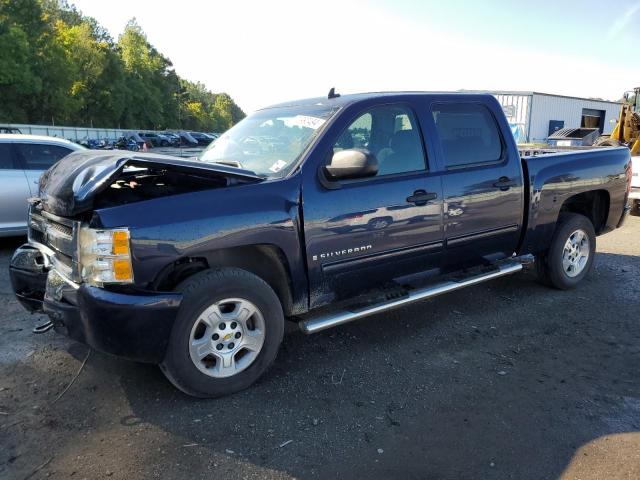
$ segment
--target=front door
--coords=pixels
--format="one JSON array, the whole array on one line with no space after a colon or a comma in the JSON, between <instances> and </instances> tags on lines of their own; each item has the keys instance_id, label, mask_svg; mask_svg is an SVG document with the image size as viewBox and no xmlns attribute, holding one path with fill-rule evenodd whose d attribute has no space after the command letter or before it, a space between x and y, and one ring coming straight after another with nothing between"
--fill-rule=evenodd
<instances>
[{"instance_id":1,"label":"front door","mask_svg":"<svg viewBox=\"0 0 640 480\"><path fill-rule=\"evenodd\" d=\"M411 108L403 103L373 107L362 113L334 140L333 152L343 149L365 148L376 156L379 164L379 171L375 177L341 182L338 188L327 188L311 181L303 190L305 240L311 288L311 307L317 306L337 298L350 296L371 286L378 285L397 277L438 267L442 248L442 193L440 177L429 174L420 128Z\"/></svg>"}]
</instances>

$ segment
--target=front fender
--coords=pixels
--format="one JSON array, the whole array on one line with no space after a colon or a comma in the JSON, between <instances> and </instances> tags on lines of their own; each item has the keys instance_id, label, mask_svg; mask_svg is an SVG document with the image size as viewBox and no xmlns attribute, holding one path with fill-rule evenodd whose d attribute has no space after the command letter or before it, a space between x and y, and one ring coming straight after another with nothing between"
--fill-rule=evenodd
<instances>
[{"instance_id":1,"label":"front fender","mask_svg":"<svg viewBox=\"0 0 640 480\"><path fill-rule=\"evenodd\" d=\"M130 231L134 278L136 286L148 289L166 267L183 258L206 257L209 252L230 248L257 245L273 245L283 252L290 270L294 303L305 296L308 289L300 237L301 226L300 209L300 183L298 174L285 179L189 193L102 209L95 212L93 223L102 228L128 227Z\"/></svg>"}]
</instances>

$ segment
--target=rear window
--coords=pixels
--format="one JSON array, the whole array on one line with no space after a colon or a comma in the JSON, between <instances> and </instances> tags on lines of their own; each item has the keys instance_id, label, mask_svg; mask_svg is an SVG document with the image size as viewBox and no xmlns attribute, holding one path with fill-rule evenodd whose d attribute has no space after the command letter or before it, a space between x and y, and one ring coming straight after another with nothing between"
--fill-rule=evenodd
<instances>
[{"instance_id":1,"label":"rear window","mask_svg":"<svg viewBox=\"0 0 640 480\"><path fill-rule=\"evenodd\" d=\"M442 148L446 168L454 168L500 161L503 147L501 136L493 116L484 105L468 103L460 104L448 103L435 105L432 109L432 113Z\"/></svg>"}]
</instances>

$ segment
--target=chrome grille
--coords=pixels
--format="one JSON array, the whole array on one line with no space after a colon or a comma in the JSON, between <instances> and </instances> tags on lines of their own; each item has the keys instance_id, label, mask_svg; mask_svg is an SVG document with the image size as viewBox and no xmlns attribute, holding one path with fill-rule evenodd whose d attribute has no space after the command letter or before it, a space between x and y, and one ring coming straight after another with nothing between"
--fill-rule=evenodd
<instances>
[{"instance_id":1,"label":"chrome grille","mask_svg":"<svg viewBox=\"0 0 640 480\"><path fill-rule=\"evenodd\" d=\"M28 234L30 242L42 245L51 251L51 261L61 272L72 280L79 281L77 246L80 223L72 220L54 215L40 209L37 203L30 205L29 213L29 227Z\"/></svg>"},{"instance_id":2,"label":"chrome grille","mask_svg":"<svg viewBox=\"0 0 640 480\"><path fill-rule=\"evenodd\" d=\"M71 237L73 233L73 231L72 227L51 221L49 221L49 226L54 229L63 234L69 237Z\"/></svg>"}]
</instances>

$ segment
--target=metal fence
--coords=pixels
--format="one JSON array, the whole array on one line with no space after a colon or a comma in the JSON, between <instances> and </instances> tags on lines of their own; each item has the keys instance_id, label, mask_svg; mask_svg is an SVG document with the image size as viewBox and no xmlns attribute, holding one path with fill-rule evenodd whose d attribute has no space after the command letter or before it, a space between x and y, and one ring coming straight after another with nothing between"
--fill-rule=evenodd
<instances>
[{"instance_id":1,"label":"metal fence","mask_svg":"<svg viewBox=\"0 0 640 480\"><path fill-rule=\"evenodd\" d=\"M81 127L57 126L20 124L0 124L0 128L14 128L19 129L22 134L42 135L68 139L75 142L86 139L115 139L130 132L153 132L149 130L116 129L112 128L95 128Z\"/></svg>"}]
</instances>

